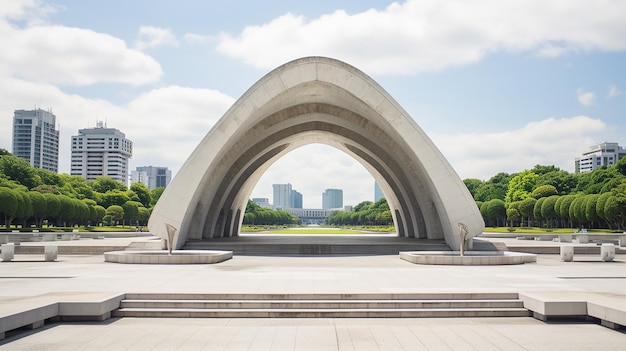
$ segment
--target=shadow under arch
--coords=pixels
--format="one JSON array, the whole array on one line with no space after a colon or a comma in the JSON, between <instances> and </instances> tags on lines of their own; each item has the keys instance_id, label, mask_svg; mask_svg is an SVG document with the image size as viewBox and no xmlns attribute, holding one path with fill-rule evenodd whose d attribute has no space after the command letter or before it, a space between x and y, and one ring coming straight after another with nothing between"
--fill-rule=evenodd
<instances>
[{"instance_id":1,"label":"shadow under arch","mask_svg":"<svg viewBox=\"0 0 626 351\"><path fill-rule=\"evenodd\" d=\"M238 236L248 198L261 175L277 160L294 149L312 143L326 144L341 150L357 160L370 172L386 194L398 235L423 239L444 239L452 249L459 249L458 222L466 223L471 237L480 234L484 227L482 218L468 190L441 153L414 121L376 82L355 68L337 60L319 57L309 57L290 62L272 71L249 89L217 123L194 151L165 191L153 211L149 223L151 232L164 238L164 223L179 228L174 240L174 247L181 248L187 240Z\"/></svg>"}]
</instances>

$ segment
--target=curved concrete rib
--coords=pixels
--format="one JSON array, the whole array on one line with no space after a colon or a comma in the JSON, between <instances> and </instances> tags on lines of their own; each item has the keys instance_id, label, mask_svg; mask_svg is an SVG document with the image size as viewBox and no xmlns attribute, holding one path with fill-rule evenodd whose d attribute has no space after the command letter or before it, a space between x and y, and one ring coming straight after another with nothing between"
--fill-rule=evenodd
<instances>
[{"instance_id":1,"label":"curved concrete rib","mask_svg":"<svg viewBox=\"0 0 626 351\"><path fill-rule=\"evenodd\" d=\"M347 153L364 165L380 185L388 200L399 236L429 239L444 239L453 250L459 250L458 222L464 223L468 229L468 239L481 233L484 228L484 223L471 195L459 177L425 133L386 91L364 73L341 61L322 57L307 57L290 62L272 71L250 88L223 116L201 142L181 168L156 205L149 220L150 232L167 239L166 224L180 229L174 238L174 248L181 248L189 239L206 239L238 235L248 198L261 175L279 158L298 147L313 143L327 144Z\"/></svg>"}]
</instances>

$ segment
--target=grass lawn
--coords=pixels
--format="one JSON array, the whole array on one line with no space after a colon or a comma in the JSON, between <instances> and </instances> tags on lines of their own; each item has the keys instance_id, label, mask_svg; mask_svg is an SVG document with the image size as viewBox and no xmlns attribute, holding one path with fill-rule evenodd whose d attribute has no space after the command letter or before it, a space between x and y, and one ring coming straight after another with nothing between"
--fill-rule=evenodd
<instances>
[{"instance_id":1,"label":"grass lawn","mask_svg":"<svg viewBox=\"0 0 626 351\"><path fill-rule=\"evenodd\" d=\"M573 233L574 229L572 228L549 228L527 227L513 227L514 231L511 233L532 234L569 234ZM485 227L484 232L506 233L510 232L510 227ZM595 233L603 233L622 232L620 231L614 231L607 229L588 229L588 233L592 234Z\"/></svg>"}]
</instances>

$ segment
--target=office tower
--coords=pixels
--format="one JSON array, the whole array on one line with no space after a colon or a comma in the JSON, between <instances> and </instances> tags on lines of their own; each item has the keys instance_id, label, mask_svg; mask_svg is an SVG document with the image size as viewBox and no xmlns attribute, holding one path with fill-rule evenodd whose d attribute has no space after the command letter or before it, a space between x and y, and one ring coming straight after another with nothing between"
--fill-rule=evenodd
<instances>
[{"instance_id":1,"label":"office tower","mask_svg":"<svg viewBox=\"0 0 626 351\"><path fill-rule=\"evenodd\" d=\"M293 207L292 186L291 184L273 184L273 205L274 209L278 209L291 208Z\"/></svg>"},{"instance_id":2,"label":"office tower","mask_svg":"<svg viewBox=\"0 0 626 351\"><path fill-rule=\"evenodd\" d=\"M140 167L136 167L136 171L131 171L131 182L140 182L146 185L151 190L152 190L158 187L166 187L171 180L172 175L170 170L166 167L142 166Z\"/></svg>"},{"instance_id":3,"label":"office tower","mask_svg":"<svg viewBox=\"0 0 626 351\"><path fill-rule=\"evenodd\" d=\"M292 195L291 193L292 199L292 208L300 208L300 210L303 206L303 197L301 193L295 190L292 190Z\"/></svg>"},{"instance_id":4,"label":"office tower","mask_svg":"<svg viewBox=\"0 0 626 351\"><path fill-rule=\"evenodd\" d=\"M322 196L322 209L336 209L343 208L343 191L340 189L326 189Z\"/></svg>"},{"instance_id":5,"label":"office tower","mask_svg":"<svg viewBox=\"0 0 626 351\"><path fill-rule=\"evenodd\" d=\"M380 187L377 182L375 182L374 187L374 203L382 198L384 198L384 195Z\"/></svg>"},{"instance_id":6,"label":"office tower","mask_svg":"<svg viewBox=\"0 0 626 351\"><path fill-rule=\"evenodd\" d=\"M626 155L626 149L613 142L605 142L591 146L588 151L583 153L582 157L575 159L575 173L581 173L590 172L602 166L609 166L615 164L618 160Z\"/></svg>"},{"instance_id":7,"label":"office tower","mask_svg":"<svg viewBox=\"0 0 626 351\"><path fill-rule=\"evenodd\" d=\"M99 176L107 176L126 184L128 183L128 178L129 160L132 156L132 141L126 139L125 134L118 130L113 128L108 128L99 121L95 128L79 129L78 135L72 136L71 171L71 175L78 175L88 180L92 180Z\"/></svg>"},{"instance_id":8,"label":"office tower","mask_svg":"<svg viewBox=\"0 0 626 351\"><path fill-rule=\"evenodd\" d=\"M31 166L47 170L56 173L58 172L59 136L59 131L56 127L56 116L50 112L40 109L33 110L15 110L13 121L13 154L29 162Z\"/></svg>"}]
</instances>

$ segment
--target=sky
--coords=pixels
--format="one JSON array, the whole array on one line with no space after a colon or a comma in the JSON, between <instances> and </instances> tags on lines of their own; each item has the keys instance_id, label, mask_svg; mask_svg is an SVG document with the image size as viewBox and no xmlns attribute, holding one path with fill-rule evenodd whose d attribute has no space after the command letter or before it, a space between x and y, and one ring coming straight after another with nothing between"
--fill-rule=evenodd
<instances>
[{"instance_id":1,"label":"sky","mask_svg":"<svg viewBox=\"0 0 626 351\"><path fill-rule=\"evenodd\" d=\"M502 0L312 1L246 1L156 0L150 1L14 0L0 2L0 147L11 151L11 125L14 110L40 108L54 112L61 132L59 172L70 173L70 138L81 128L95 127L97 121L105 121L108 127L120 129L133 142L134 150L130 166L168 166L174 175L219 118L252 85L271 70L287 62L305 56L326 56L342 60L365 72L389 92L436 144L461 178L487 179L500 172L515 173L539 164L552 165L573 173L574 159L594 144L610 140L626 147L626 2L610 0ZM322 194L326 188L343 188L346 206L374 198L374 180L353 158L326 145L314 144L295 150L277 161L260 179L251 196L272 198L272 183L289 183L303 195L304 208L321 208Z\"/></svg>"}]
</instances>

